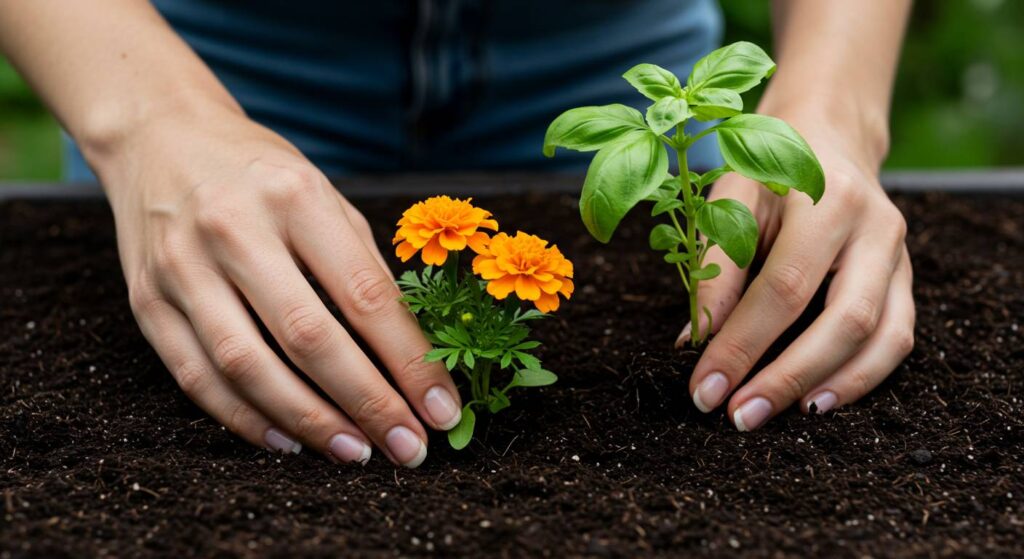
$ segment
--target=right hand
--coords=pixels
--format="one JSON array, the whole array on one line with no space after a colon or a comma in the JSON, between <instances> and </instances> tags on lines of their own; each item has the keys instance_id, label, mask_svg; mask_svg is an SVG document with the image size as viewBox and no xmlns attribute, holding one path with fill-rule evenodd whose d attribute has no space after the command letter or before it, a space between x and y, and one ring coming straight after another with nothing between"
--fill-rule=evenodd
<instances>
[{"instance_id":1,"label":"right hand","mask_svg":"<svg viewBox=\"0 0 1024 559\"><path fill-rule=\"evenodd\" d=\"M134 314L142 330L185 393L216 420L252 444L278 451L299 452L301 443L341 462L366 462L373 444L395 463L415 468L425 459L427 435L414 411L433 429L448 430L459 421L461 405L455 385L442 364L424 362L423 356L431 347L406 307L374 242L366 219L287 141L236 112L222 111L211 117L189 118L176 115L152 122L123 141L96 166L115 214L120 255ZM327 309L302 272L309 270L390 372L402 393L397 392ZM323 399L265 343L250 307L291 359L333 402Z\"/></svg>"}]
</instances>

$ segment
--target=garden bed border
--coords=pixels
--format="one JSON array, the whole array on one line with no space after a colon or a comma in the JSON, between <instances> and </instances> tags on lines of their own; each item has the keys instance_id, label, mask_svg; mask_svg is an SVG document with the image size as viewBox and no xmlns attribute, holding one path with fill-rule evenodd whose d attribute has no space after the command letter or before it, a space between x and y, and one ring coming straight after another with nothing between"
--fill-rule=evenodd
<instances>
[{"instance_id":1,"label":"garden bed border","mask_svg":"<svg viewBox=\"0 0 1024 559\"><path fill-rule=\"evenodd\" d=\"M389 174L357 176L345 178L344 195L353 198L446 194L479 196L518 195L534 192L577 194L583 179L577 174L503 172L473 172L450 174ZM964 194L1007 195L1024 195L1024 167L997 169L974 169L930 171L907 170L883 172L881 178L883 186L890 192L921 192L938 191ZM0 183L0 201L21 200L101 199L105 194L96 183Z\"/></svg>"}]
</instances>

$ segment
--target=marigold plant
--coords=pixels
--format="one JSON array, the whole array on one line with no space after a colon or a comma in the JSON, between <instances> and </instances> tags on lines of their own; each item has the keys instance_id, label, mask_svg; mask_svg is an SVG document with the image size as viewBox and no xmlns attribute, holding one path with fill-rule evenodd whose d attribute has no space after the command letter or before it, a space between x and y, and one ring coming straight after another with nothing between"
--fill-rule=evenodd
<instances>
[{"instance_id":1,"label":"marigold plant","mask_svg":"<svg viewBox=\"0 0 1024 559\"><path fill-rule=\"evenodd\" d=\"M558 309L561 298L569 299L573 292L573 266L557 247L538 237L520 231L513 236L498 232L498 224L487 211L472 205L471 201L438 196L415 204L404 212L393 240L397 255L404 263L419 253L426 266L422 271L406 271L398 281L404 301L418 318L420 326L434 347L424 358L431 362L444 362L449 371L459 371L465 379L466 397L460 422L447 434L451 446L460 450L470 442L475 428L477 409L497 413L510 405L509 391L514 388L546 386L558 380L555 374L543 368L540 360L531 353L541 344L528 338L530 329L527 323ZM473 251L472 272L459 268L460 252L467 248ZM535 308L523 310L521 302L531 302ZM493 237L484 230L496 232Z\"/></svg>"},{"instance_id":2,"label":"marigold plant","mask_svg":"<svg viewBox=\"0 0 1024 559\"><path fill-rule=\"evenodd\" d=\"M784 121L764 115L744 114L741 95L772 75L777 66L760 47L748 42L738 42L721 48L698 60L684 86L672 72L652 64L640 64L627 71L622 77L652 102L645 114L622 104L574 108L563 113L550 124L544 142L543 153L551 158L558 146L579 151L598 151L589 167L580 198L581 217L589 232L601 242L608 242L624 215L642 201L654 203L650 215L668 217L668 222L655 226L648 237L652 249L665 252L664 261L677 268L689 298L692 346L700 346L711 330L711 312L697 307L698 283L716 277L721 271L717 263L703 264L709 249L716 245L740 268L750 265L758 245L758 225L749 208L734 199L705 200L704 189L730 171L759 182L775 194L786 195L790 189L806 193L815 203L822 197L825 185L823 170L807 142ZM688 169L687 151L696 141L714 132L726 165L699 174ZM696 134L687 134L683 126L691 119L720 122ZM669 174L669 151L676 155L679 175ZM700 328L700 312L708 317L708 328Z\"/></svg>"}]
</instances>

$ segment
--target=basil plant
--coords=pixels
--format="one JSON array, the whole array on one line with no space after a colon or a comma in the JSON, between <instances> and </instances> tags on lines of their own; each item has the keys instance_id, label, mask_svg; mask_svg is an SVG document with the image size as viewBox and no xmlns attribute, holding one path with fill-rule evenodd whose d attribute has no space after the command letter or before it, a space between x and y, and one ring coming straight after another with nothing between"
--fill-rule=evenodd
<instances>
[{"instance_id":1,"label":"basil plant","mask_svg":"<svg viewBox=\"0 0 1024 559\"><path fill-rule=\"evenodd\" d=\"M588 170L580 198L581 218L589 232L598 240L607 244L624 216L640 202L652 202L651 215L668 219L651 230L649 240L652 249L664 252L664 261L677 268L689 299L692 346L701 346L710 331L713 317L707 308L697 309L698 282L716 277L721 271L717 263L703 264L709 249L717 245L740 269L750 265L758 245L758 224L748 207L733 199L705 200L707 187L730 171L757 181L781 197L792 189L806 194L817 204L824 192L824 173L808 143L790 126L780 119L756 114L744 114L741 95L772 75L777 66L760 47L748 42L737 42L714 51L696 63L684 86L673 73L652 64L638 64L622 76L652 103L645 114L622 104L573 108L559 115L548 128L542 151L551 158L557 147L596 152ZM714 132L725 164L700 174L689 170L686 151L700 138ZM683 128L690 119L719 122L699 133L688 135ZM669 152L677 157L679 173L676 177L669 173ZM700 311L708 317L706 332L700 329Z\"/></svg>"}]
</instances>

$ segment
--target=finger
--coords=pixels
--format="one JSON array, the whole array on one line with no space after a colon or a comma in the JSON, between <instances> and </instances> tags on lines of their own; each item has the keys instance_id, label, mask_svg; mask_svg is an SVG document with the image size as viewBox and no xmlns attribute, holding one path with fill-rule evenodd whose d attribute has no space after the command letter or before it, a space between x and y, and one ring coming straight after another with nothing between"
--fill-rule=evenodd
<instances>
[{"instance_id":1,"label":"finger","mask_svg":"<svg viewBox=\"0 0 1024 559\"><path fill-rule=\"evenodd\" d=\"M895 266L901 256L902 237L890 236L882 227L873 227L868 234L856 238L840 257L837 271L830 288L825 308L809 327L777 358L735 393L729 404L729 412L738 430L754 430L807 394L807 390L827 378L859 351L875 330L885 305Z\"/></svg>"},{"instance_id":2,"label":"finger","mask_svg":"<svg viewBox=\"0 0 1024 559\"><path fill-rule=\"evenodd\" d=\"M820 230L828 230L830 224L806 211L795 211L787 220L790 226L783 226L763 267L707 349L695 368L690 387L696 405L702 409L713 409L722 403L729 392L740 383L768 348L802 313L834 261L844 235L820 236Z\"/></svg>"},{"instance_id":3,"label":"finger","mask_svg":"<svg viewBox=\"0 0 1024 559\"><path fill-rule=\"evenodd\" d=\"M181 389L192 401L219 423L251 444L274 451L298 454L303 445L272 425L266 417L238 396L230 386L217 374L185 317L168 303L160 299L153 298L143 304L136 314L137 320L144 335L151 343Z\"/></svg>"},{"instance_id":4,"label":"finger","mask_svg":"<svg viewBox=\"0 0 1024 559\"><path fill-rule=\"evenodd\" d=\"M276 246L273 237L257 243L263 247L258 255L239 252L232 257L228 273L289 357L345 411L373 441L398 463L412 467L418 466L425 458L427 435L401 395L390 385L356 343L328 311L313 289L299 271L283 245ZM274 278L269 283L263 278Z\"/></svg>"},{"instance_id":5,"label":"finger","mask_svg":"<svg viewBox=\"0 0 1024 559\"><path fill-rule=\"evenodd\" d=\"M437 430L449 430L461 420L461 407L459 395L452 379L442 364L425 362L424 356L431 348L414 317L400 300L400 292L375 259L370 257L366 246L354 236L344 222L323 212L322 207L311 207L304 213L300 212L289 228L289 236L298 255L309 267L361 336L371 347L392 375L403 393L422 418ZM303 228L303 222L324 224L322 229Z\"/></svg>"},{"instance_id":6,"label":"finger","mask_svg":"<svg viewBox=\"0 0 1024 559\"><path fill-rule=\"evenodd\" d=\"M263 340L256 325L244 307L235 290L209 267L176 274L171 293L174 301L187 317L211 362L220 375L236 392L290 436L318 451L332 456L344 462L367 462L371 453L365 434L335 407L325 401L282 362Z\"/></svg>"},{"instance_id":7,"label":"finger","mask_svg":"<svg viewBox=\"0 0 1024 559\"><path fill-rule=\"evenodd\" d=\"M336 192L339 205L345 213L353 227L359 239L378 263L390 279L394 280L394 276L381 253L373 236L372 228L370 227L369 223L359 211L339 193Z\"/></svg>"},{"instance_id":8,"label":"finger","mask_svg":"<svg viewBox=\"0 0 1024 559\"><path fill-rule=\"evenodd\" d=\"M905 249L898 265L888 292L886 305L876 331L865 345L864 349L844 365L833 375L810 391L803 400L802 409L809 411L812 402L816 413L822 413L857 400L872 390L886 378L904 359L912 351L914 344L915 311L912 290L912 272L909 257Z\"/></svg>"}]
</instances>

